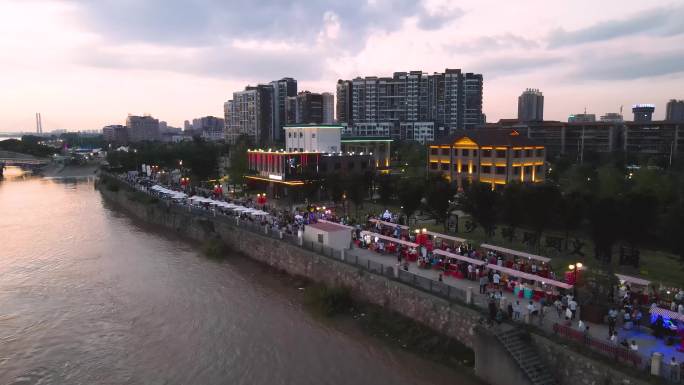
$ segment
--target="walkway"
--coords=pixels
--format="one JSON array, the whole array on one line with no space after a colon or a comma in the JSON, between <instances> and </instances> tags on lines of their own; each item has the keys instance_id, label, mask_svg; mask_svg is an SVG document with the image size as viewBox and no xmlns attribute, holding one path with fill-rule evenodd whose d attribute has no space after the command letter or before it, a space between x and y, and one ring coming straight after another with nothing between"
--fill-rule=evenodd
<instances>
[{"instance_id":1,"label":"walkway","mask_svg":"<svg viewBox=\"0 0 684 385\"><path fill-rule=\"evenodd\" d=\"M644 363L648 360L653 352L660 352L664 354L664 359L667 363L673 355L679 363L684 362L684 353L676 352L676 346L666 346L663 339L657 339L651 335L649 329L642 328L643 331L618 329L618 340L622 341L625 337L628 341L636 340L637 344ZM474 303L484 309L488 307L488 296L479 294L479 282L456 278L449 276L443 276L443 283L462 290L472 288ZM398 268L396 254L381 254L365 249L354 247L351 252L374 262ZM564 319L558 317L554 307L550 307L543 323L540 326L538 318L534 318L532 323L548 332L553 333L553 323L561 323ZM416 262L409 264L409 272L420 276L437 281L439 276L439 270L418 268ZM608 340L608 326L603 324L586 323L590 326L590 335L597 339ZM503 292L506 302L520 300L522 317L525 318L527 302L519 299L509 292ZM644 321L648 322L648 315L644 315ZM577 327L577 318L573 323L573 327Z\"/></svg>"}]
</instances>

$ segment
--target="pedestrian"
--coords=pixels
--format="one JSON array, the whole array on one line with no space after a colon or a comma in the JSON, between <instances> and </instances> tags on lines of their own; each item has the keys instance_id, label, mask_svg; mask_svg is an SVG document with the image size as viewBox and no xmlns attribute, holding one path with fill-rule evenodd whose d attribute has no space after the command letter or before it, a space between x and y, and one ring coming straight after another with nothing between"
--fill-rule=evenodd
<instances>
[{"instance_id":1,"label":"pedestrian","mask_svg":"<svg viewBox=\"0 0 684 385\"><path fill-rule=\"evenodd\" d=\"M443 278L442 273L439 273L438 280L439 282L443 282Z\"/></svg>"},{"instance_id":2,"label":"pedestrian","mask_svg":"<svg viewBox=\"0 0 684 385\"><path fill-rule=\"evenodd\" d=\"M520 304L518 300L517 299L514 306L513 304L513 309L514 315L513 319L515 320L519 320L520 318L521 313L520 308Z\"/></svg>"},{"instance_id":3,"label":"pedestrian","mask_svg":"<svg viewBox=\"0 0 684 385\"><path fill-rule=\"evenodd\" d=\"M640 325L642 317L642 312L637 308L634 312L634 317L633 315L634 323L634 327L635 325L636 330L640 330Z\"/></svg>"},{"instance_id":4,"label":"pedestrian","mask_svg":"<svg viewBox=\"0 0 684 385\"><path fill-rule=\"evenodd\" d=\"M507 306L507 310L508 316L509 319L513 319L514 308L512 302L509 302Z\"/></svg>"},{"instance_id":5,"label":"pedestrian","mask_svg":"<svg viewBox=\"0 0 684 385\"><path fill-rule=\"evenodd\" d=\"M568 301L568 307L570 310L572 315L571 318L572 319L574 320L577 312L578 303L572 298Z\"/></svg>"},{"instance_id":6,"label":"pedestrian","mask_svg":"<svg viewBox=\"0 0 684 385\"><path fill-rule=\"evenodd\" d=\"M680 378L680 372L681 368L674 355L671 359L670 364L670 378L671 382L675 383L679 382Z\"/></svg>"},{"instance_id":7,"label":"pedestrian","mask_svg":"<svg viewBox=\"0 0 684 385\"><path fill-rule=\"evenodd\" d=\"M562 303L559 299L555 299L557 300L554 302L555 309L556 308L558 319L561 319L562 317L562 311L563 311L562 307Z\"/></svg>"},{"instance_id":8,"label":"pedestrian","mask_svg":"<svg viewBox=\"0 0 684 385\"><path fill-rule=\"evenodd\" d=\"M617 316L618 315L617 310L616 311L614 307L609 310L608 317L609 334L609 338L612 336L616 328Z\"/></svg>"},{"instance_id":9,"label":"pedestrian","mask_svg":"<svg viewBox=\"0 0 684 385\"><path fill-rule=\"evenodd\" d=\"M526 317L527 315L526 323L531 324L532 322L532 318L534 314L535 310L535 307L532 301L529 301L529 303L527 306L527 312Z\"/></svg>"},{"instance_id":10,"label":"pedestrian","mask_svg":"<svg viewBox=\"0 0 684 385\"><path fill-rule=\"evenodd\" d=\"M572 317L572 313L570 309L568 308L566 308L565 313L566 321L571 321Z\"/></svg>"},{"instance_id":11,"label":"pedestrian","mask_svg":"<svg viewBox=\"0 0 684 385\"><path fill-rule=\"evenodd\" d=\"M501 277L497 271L493 276L493 282L496 288L499 289L499 286Z\"/></svg>"},{"instance_id":12,"label":"pedestrian","mask_svg":"<svg viewBox=\"0 0 684 385\"><path fill-rule=\"evenodd\" d=\"M639 348L635 340L632 340L630 345L629 347L631 351L635 351L635 352L639 350Z\"/></svg>"},{"instance_id":13,"label":"pedestrian","mask_svg":"<svg viewBox=\"0 0 684 385\"><path fill-rule=\"evenodd\" d=\"M618 336L616 331L613 331L609 338L611 343L614 345L617 345L618 343Z\"/></svg>"},{"instance_id":14,"label":"pedestrian","mask_svg":"<svg viewBox=\"0 0 684 385\"><path fill-rule=\"evenodd\" d=\"M547 310L547 308L544 304L540 303L540 307L539 309L538 316L539 326L543 326L544 318L545 318L545 314Z\"/></svg>"},{"instance_id":15,"label":"pedestrian","mask_svg":"<svg viewBox=\"0 0 684 385\"><path fill-rule=\"evenodd\" d=\"M474 280L474 269L472 264L469 264L467 268L468 274L468 279L470 280Z\"/></svg>"},{"instance_id":16,"label":"pedestrian","mask_svg":"<svg viewBox=\"0 0 684 385\"><path fill-rule=\"evenodd\" d=\"M479 293L482 294L486 294L487 278L487 277L483 275L483 276L480 277L480 279L479 283L480 289Z\"/></svg>"}]
</instances>

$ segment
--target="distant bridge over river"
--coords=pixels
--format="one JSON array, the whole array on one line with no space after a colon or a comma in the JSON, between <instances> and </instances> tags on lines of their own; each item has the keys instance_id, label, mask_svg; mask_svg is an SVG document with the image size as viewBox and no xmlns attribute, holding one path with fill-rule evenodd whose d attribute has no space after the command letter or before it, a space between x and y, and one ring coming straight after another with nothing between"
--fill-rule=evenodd
<instances>
[{"instance_id":1,"label":"distant bridge over river","mask_svg":"<svg viewBox=\"0 0 684 385\"><path fill-rule=\"evenodd\" d=\"M2 176L2 171L5 166L17 166L27 168L33 168L42 166L46 165L51 162L49 158L43 158L37 157L27 154L20 153L0 150L0 176Z\"/></svg>"}]
</instances>

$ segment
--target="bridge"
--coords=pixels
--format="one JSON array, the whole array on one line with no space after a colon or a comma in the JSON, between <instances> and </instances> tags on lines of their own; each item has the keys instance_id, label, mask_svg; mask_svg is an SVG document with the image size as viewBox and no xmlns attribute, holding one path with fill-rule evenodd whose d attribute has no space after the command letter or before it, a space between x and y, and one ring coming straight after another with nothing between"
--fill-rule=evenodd
<instances>
[{"instance_id":1,"label":"bridge","mask_svg":"<svg viewBox=\"0 0 684 385\"><path fill-rule=\"evenodd\" d=\"M2 176L2 171L5 166L33 167L39 167L48 164L51 160L48 158L44 158L36 157L31 155L20 153L0 150L0 176Z\"/></svg>"}]
</instances>

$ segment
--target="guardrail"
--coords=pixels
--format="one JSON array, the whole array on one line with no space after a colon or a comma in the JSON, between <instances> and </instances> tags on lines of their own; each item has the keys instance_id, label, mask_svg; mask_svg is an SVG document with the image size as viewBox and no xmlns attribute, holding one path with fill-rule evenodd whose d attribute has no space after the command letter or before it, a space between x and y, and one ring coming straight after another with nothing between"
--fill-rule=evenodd
<instances>
[{"instance_id":1,"label":"guardrail","mask_svg":"<svg viewBox=\"0 0 684 385\"><path fill-rule=\"evenodd\" d=\"M555 323L553 326L554 333L562 337L587 346L593 350L609 357L613 358L617 361L621 362L630 363L636 367L641 367L642 363L642 357L638 354L624 347L600 340L584 334L584 332L574 329L571 327Z\"/></svg>"}]
</instances>

